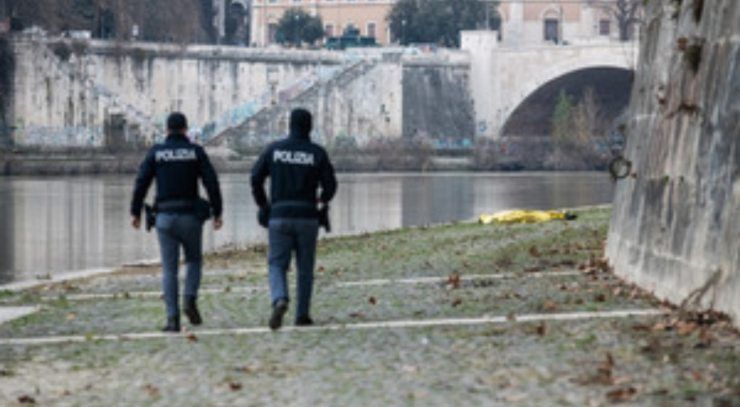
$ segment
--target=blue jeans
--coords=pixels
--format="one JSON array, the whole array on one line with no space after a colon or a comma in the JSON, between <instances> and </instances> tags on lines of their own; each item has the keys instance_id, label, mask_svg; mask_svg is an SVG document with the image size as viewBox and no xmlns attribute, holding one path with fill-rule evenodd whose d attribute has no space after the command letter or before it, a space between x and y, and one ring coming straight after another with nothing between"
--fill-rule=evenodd
<instances>
[{"instance_id":1,"label":"blue jeans","mask_svg":"<svg viewBox=\"0 0 740 407\"><path fill-rule=\"evenodd\" d=\"M197 297L198 289L200 285L202 264L202 234L203 224L194 214L184 213L158 213L156 221L156 225L160 246L161 259L163 270L163 290L168 318L179 316L178 293L178 273L180 246L184 249L187 272L184 295Z\"/></svg>"},{"instance_id":2,"label":"blue jeans","mask_svg":"<svg viewBox=\"0 0 740 407\"><path fill-rule=\"evenodd\" d=\"M297 299L296 317L308 317L309 313L313 282L313 273L319 224L317 219L297 219L283 218L281 219L270 219L269 224L269 279L272 304L282 299L288 301L289 297L286 279L286 274L290 264L292 252L296 252L297 278Z\"/></svg>"}]
</instances>

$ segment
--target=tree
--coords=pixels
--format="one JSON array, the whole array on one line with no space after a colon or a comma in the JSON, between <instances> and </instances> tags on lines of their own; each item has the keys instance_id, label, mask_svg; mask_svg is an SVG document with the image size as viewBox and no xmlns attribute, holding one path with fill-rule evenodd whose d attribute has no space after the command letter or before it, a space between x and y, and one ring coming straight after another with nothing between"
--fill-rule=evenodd
<instances>
[{"instance_id":1,"label":"tree","mask_svg":"<svg viewBox=\"0 0 740 407\"><path fill-rule=\"evenodd\" d=\"M324 36L323 24L319 16L312 16L302 9L296 7L287 9L279 21L276 34L276 39L279 43L288 45L299 46L303 43L309 44L313 44Z\"/></svg>"},{"instance_id":2,"label":"tree","mask_svg":"<svg viewBox=\"0 0 740 407\"><path fill-rule=\"evenodd\" d=\"M564 90L561 90L553 112L552 121L552 136L556 144L561 145L568 144L571 140L573 132L572 126L573 122L573 111L574 107L571 99Z\"/></svg>"},{"instance_id":3,"label":"tree","mask_svg":"<svg viewBox=\"0 0 740 407\"><path fill-rule=\"evenodd\" d=\"M487 15L493 21L489 21L491 26L496 26L498 17L496 1L468 0L398 0L387 17L392 35L402 44L417 43L434 43L449 47L459 46L460 38L460 31L469 29L484 28L487 21Z\"/></svg>"},{"instance_id":4,"label":"tree","mask_svg":"<svg viewBox=\"0 0 740 407\"><path fill-rule=\"evenodd\" d=\"M592 0L595 6L608 12L617 21L619 32L619 39L624 42L632 40L633 26L641 21L640 19L643 9L644 0Z\"/></svg>"}]
</instances>

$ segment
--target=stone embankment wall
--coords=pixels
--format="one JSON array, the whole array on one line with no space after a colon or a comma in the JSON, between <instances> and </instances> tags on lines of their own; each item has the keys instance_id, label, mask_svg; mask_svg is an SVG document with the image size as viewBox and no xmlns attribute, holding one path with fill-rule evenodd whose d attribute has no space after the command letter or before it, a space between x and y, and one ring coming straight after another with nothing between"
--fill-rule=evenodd
<instances>
[{"instance_id":1,"label":"stone embankment wall","mask_svg":"<svg viewBox=\"0 0 740 407\"><path fill-rule=\"evenodd\" d=\"M475 109L470 90L470 63L452 64L439 64L434 61L421 61L411 61L404 65L403 92L404 96L403 107L403 134L409 137L423 137L434 141L437 148L472 148L476 134L475 123Z\"/></svg>"},{"instance_id":2,"label":"stone embankment wall","mask_svg":"<svg viewBox=\"0 0 740 407\"><path fill-rule=\"evenodd\" d=\"M188 114L194 134L206 138L247 118L268 103L274 94L291 91L309 81L322 69L342 65L342 58L336 54L299 52L285 54L236 48L204 46L179 46L173 45L70 40L52 40L41 37L21 36L13 41L16 65L13 102L14 142L18 145L71 146L97 146L136 142L150 142L162 133L164 120L169 112L178 110Z\"/></svg>"},{"instance_id":3,"label":"stone embankment wall","mask_svg":"<svg viewBox=\"0 0 740 407\"><path fill-rule=\"evenodd\" d=\"M414 100L415 93L406 101L404 81L409 71L408 64L431 59L437 70L463 72L457 75L441 74L443 88L456 95L467 91L467 55L462 53L426 56L405 55L403 50L384 49L344 52L263 50L212 46L182 46L167 44L105 42L92 40L56 39L26 34L14 38L11 43L16 70L12 76L12 93L3 99L9 107L3 116L9 119L15 146L72 147L120 147L149 144L162 136L165 117L172 111L182 111L189 117L192 135L204 142L229 132L261 143L285 134L290 107L303 106L316 112L318 126L314 137L323 143L344 137L361 146L376 138L396 138L404 135L404 121L425 122L424 132L441 137L461 132L448 126L437 129L434 123L405 115L404 103L428 105L439 101L427 100L429 95L445 96L432 88L419 94L425 100ZM472 105L453 110L466 119L471 115ZM430 81L426 86L439 87L439 83Z\"/></svg>"},{"instance_id":4,"label":"stone embankment wall","mask_svg":"<svg viewBox=\"0 0 740 407\"><path fill-rule=\"evenodd\" d=\"M679 304L687 299L728 313L740 325L740 23L740 3L736 0L677 0L671 1L649 1L645 28L630 110L630 120L625 157L633 162L632 176L618 182L612 222L607 245L607 255L617 274L653 291L659 296Z\"/></svg>"},{"instance_id":5,"label":"stone embankment wall","mask_svg":"<svg viewBox=\"0 0 740 407\"><path fill-rule=\"evenodd\" d=\"M469 95L469 64L467 55L460 53L443 53L431 55L405 55L397 51L367 53L292 97L263 110L241 124L223 133L215 142L231 140L227 143L238 149L249 149L287 132L289 111L297 107L305 107L315 113L315 126L313 137L332 147L342 148L361 147L380 139L422 136L438 147L445 147L452 140L465 141L471 146L474 135L473 102Z\"/></svg>"}]
</instances>

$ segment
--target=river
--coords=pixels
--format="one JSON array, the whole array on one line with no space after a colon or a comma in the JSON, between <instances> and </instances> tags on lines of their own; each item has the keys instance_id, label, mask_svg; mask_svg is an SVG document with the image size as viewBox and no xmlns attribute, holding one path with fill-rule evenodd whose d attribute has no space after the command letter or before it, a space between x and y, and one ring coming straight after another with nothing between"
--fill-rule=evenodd
<instances>
[{"instance_id":1,"label":"river","mask_svg":"<svg viewBox=\"0 0 740 407\"><path fill-rule=\"evenodd\" d=\"M112 267L159 256L155 233L132 230L128 213L133 176L98 176L93 177L54 177L50 178L0 177L0 284L52 277L75 271ZM339 174L339 192L332 206L333 234L350 234L472 219L481 214L509 208L528 208L545 209L610 203L614 189L607 175L600 173L494 173L406 174L382 173L378 174ZM221 177L225 205L223 230L214 232L210 223L206 226L204 240L205 249L210 250L228 245L243 245L266 241L266 233L256 222L256 208L252 200L247 175L227 174Z\"/></svg>"}]
</instances>

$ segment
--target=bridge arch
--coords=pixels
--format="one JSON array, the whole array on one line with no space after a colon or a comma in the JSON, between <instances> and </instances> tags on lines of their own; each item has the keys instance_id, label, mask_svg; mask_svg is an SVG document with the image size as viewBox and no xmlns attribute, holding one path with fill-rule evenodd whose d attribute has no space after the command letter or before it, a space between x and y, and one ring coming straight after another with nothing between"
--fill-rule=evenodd
<instances>
[{"instance_id":1,"label":"bridge arch","mask_svg":"<svg viewBox=\"0 0 740 407\"><path fill-rule=\"evenodd\" d=\"M584 68L569 72L542 85L524 98L520 104L515 107L505 120L501 132L501 136L537 136L542 137L549 136L551 131L551 122L555 108L561 92L565 93L573 103L580 103L589 91L598 109L599 117L603 124L611 123L623 113L629 102L633 77L633 71L622 67L597 66Z\"/></svg>"},{"instance_id":2,"label":"bridge arch","mask_svg":"<svg viewBox=\"0 0 740 407\"><path fill-rule=\"evenodd\" d=\"M558 46L554 45L513 47L504 46L497 41L496 32L470 31L462 33L462 49L469 53L471 70L470 87L475 108L476 124L476 137L501 138L503 126L515 110L529 96L548 83L569 73L585 69L607 67L633 70L636 64L638 49L637 42L617 43L603 42Z\"/></svg>"},{"instance_id":3,"label":"bridge arch","mask_svg":"<svg viewBox=\"0 0 740 407\"><path fill-rule=\"evenodd\" d=\"M537 90L558 79L573 73L582 72L592 69L610 68L630 71L634 71L634 64L628 55L620 53L610 53L596 52L581 58L566 58L543 69L533 69L523 66L521 77L517 84L503 88L507 90L502 94L502 103L500 107L500 114L501 120L497 129L499 134L516 109L530 96L534 94Z\"/></svg>"}]
</instances>

